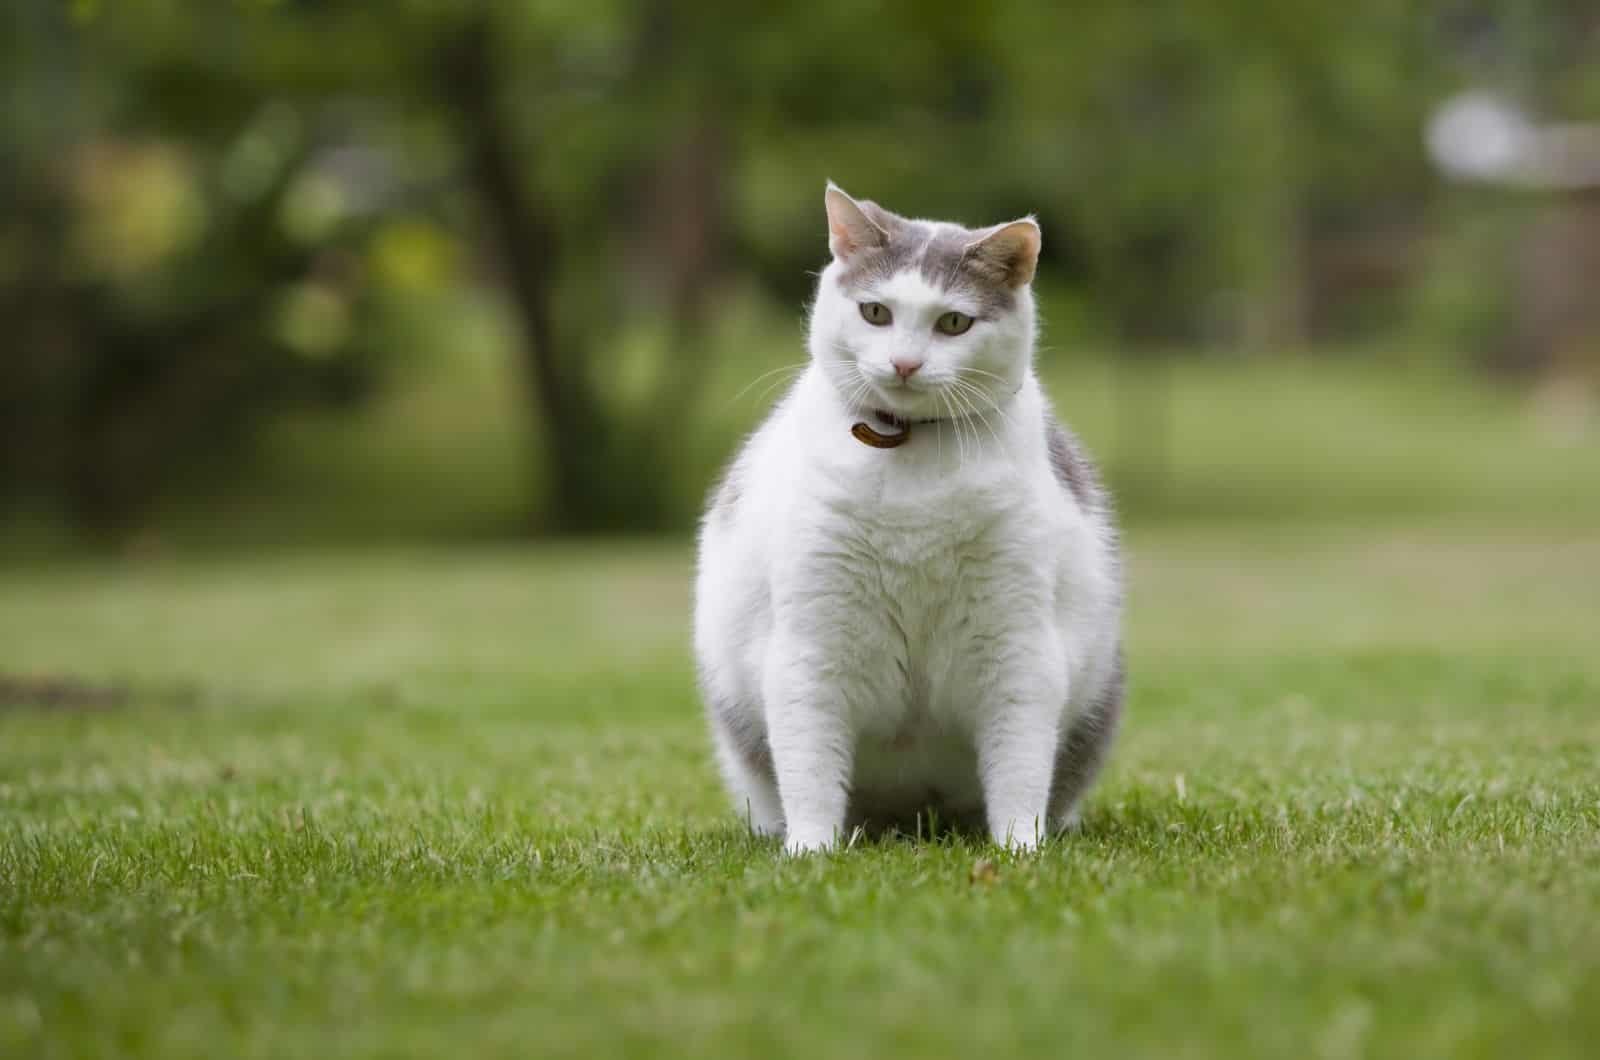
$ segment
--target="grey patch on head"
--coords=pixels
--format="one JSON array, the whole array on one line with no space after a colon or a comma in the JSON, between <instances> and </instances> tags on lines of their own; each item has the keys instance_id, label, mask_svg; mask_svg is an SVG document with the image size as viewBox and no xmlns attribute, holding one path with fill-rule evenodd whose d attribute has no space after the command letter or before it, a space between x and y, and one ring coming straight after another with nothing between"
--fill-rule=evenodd
<instances>
[{"instance_id":1,"label":"grey patch on head","mask_svg":"<svg viewBox=\"0 0 1600 1060\"><path fill-rule=\"evenodd\" d=\"M869 220L892 239L897 232L913 226L914 222L890 211L870 200L860 200L855 204Z\"/></svg>"},{"instance_id":2,"label":"grey patch on head","mask_svg":"<svg viewBox=\"0 0 1600 1060\"><path fill-rule=\"evenodd\" d=\"M883 282L912 264L931 231L931 226L910 221L883 209L870 201L862 201L857 204L866 215L886 233L887 239L883 246L859 251L851 256L840 276L840 284L848 289L858 289Z\"/></svg>"},{"instance_id":3,"label":"grey patch on head","mask_svg":"<svg viewBox=\"0 0 1600 1060\"><path fill-rule=\"evenodd\" d=\"M1014 307L1016 299L1015 290L1006 281L1004 274L996 272L985 260L970 253L968 248L982 233L958 228L938 231L930 236L921 254L919 264L921 274L930 284L943 290L966 293L980 305L980 316L991 317L1008 312Z\"/></svg>"},{"instance_id":4,"label":"grey patch on head","mask_svg":"<svg viewBox=\"0 0 1600 1060\"><path fill-rule=\"evenodd\" d=\"M967 247L983 233L951 225L939 225L906 219L888 211L868 200L857 203L865 214L888 235L884 246L854 254L838 278L845 290L858 291L886 281L901 272L916 266L931 286L947 291L965 293L978 303L980 316L997 316L1014 308L1017 292L981 260L967 253Z\"/></svg>"},{"instance_id":5,"label":"grey patch on head","mask_svg":"<svg viewBox=\"0 0 1600 1060\"><path fill-rule=\"evenodd\" d=\"M1046 418L1046 439L1051 466L1059 483L1072 495L1080 507L1093 511L1102 511L1106 506L1106 500L1096 469L1078 439L1059 422Z\"/></svg>"},{"instance_id":6,"label":"grey patch on head","mask_svg":"<svg viewBox=\"0 0 1600 1060\"><path fill-rule=\"evenodd\" d=\"M1111 744L1120 727L1125 699L1125 663L1122 648L1118 645L1113 670L1105 685L1088 710L1071 724L1058 752L1049 806L1051 819L1059 822L1072 811L1101 771Z\"/></svg>"}]
</instances>

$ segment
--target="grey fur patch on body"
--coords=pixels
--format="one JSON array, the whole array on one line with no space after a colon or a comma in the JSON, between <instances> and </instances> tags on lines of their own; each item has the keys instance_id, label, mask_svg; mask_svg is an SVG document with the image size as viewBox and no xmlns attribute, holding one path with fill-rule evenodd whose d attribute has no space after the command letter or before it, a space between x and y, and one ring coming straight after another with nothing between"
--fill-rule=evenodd
<instances>
[{"instance_id":1,"label":"grey fur patch on body","mask_svg":"<svg viewBox=\"0 0 1600 1060\"><path fill-rule=\"evenodd\" d=\"M1072 723L1057 755L1049 807L1051 821L1060 823L1076 812L1078 802L1096 779L1103 766L1111 745L1120 727L1125 699L1125 666L1123 652L1119 645L1112 675L1102 691L1086 712Z\"/></svg>"},{"instance_id":2,"label":"grey fur patch on body","mask_svg":"<svg viewBox=\"0 0 1600 1060\"><path fill-rule=\"evenodd\" d=\"M1097 513L1106 511L1107 501L1096 468L1076 436L1058 422L1046 419L1046 439L1051 466L1058 481L1084 509Z\"/></svg>"},{"instance_id":3,"label":"grey fur patch on body","mask_svg":"<svg viewBox=\"0 0 1600 1060\"><path fill-rule=\"evenodd\" d=\"M868 200L857 203L865 215L887 235L883 246L857 254L839 277L844 288L857 291L883 283L902 271L916 267L927 282L940 290L964 293L978 303L980 317L993 317L1013 309L1017 293L986 262L968 253L968 248L986 233L956 225L912 220L898 216Z\"/></svg>"},{"instance_id":4,"label":"grey fur patch on body","mask_svg":"<svg viewBox=\"0 0 1600 1060\"><path fill-rule=\"evenodd\" d=\"M1125 699L1126 673L1124 652L1119 644L1113 670L1099 696L1069 728L1058 752L1048 813L1056 825L1074 822L1079 802L1097 778L1121 724ZM1110 502L1094 463L1081 443L1070 430L1050 417L1045 426L1049 462L1059 484L1101 527L1114 546L1115 535ZM1113 563L1121 565L1113 547Z\"/></svg>"}]
</instances>

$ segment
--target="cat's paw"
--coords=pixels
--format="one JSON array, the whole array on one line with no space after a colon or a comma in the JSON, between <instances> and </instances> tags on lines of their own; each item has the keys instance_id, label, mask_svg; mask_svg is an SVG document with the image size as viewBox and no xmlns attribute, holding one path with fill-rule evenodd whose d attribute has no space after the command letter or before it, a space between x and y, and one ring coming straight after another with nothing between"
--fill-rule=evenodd
<instances>
[{"instance_id":1,"label":"cat's paw","mask_svg":"<svg viewBox=\"0 0 1600 1060\"><path fill-rule=\"evenodd\" d=\"M1028 854L1037 852L1041 846L1041 840L1031 836L1026 838L1009 837L995 839L996 844L1003 847L1012 852L1019 854Z\"/></svg>"},{"instance_id":2,"label":"cat's paw","mask_svg":"<svg viewBox=\"0 0 1600 1060\"><path fill-rule=\"evenodd\" d=\"M1025 828L1022 822L1011 823L1004 827L991 826L991 839L998 846L1019 853L1029 853L1037 851L1042 844L1045 837L1037 821L1027 821Z\"/></svg>"},{"instance_id":3,"label":"cat's paw","mask_svg":"<svg viewBox=\"0 0 1600 1060\"><path fill-rule=\"evenodd\" d=\"M813 830L802 831L797 830L790 833L785 840L784 849L789 856L800 856L828 851L836 844L836 834L831 830L824 832Z\"/></svg>"}]
</instances>

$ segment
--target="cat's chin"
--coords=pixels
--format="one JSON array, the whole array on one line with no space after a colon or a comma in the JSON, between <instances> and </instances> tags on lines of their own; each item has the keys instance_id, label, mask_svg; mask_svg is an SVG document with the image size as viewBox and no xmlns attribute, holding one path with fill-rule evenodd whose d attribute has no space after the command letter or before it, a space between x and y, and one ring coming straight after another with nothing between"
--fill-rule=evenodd
<instances>
[{"instance_id":1,"label":"cat's chin","mask_svg":"<svg viewBox=\"0 0 1600 1060\"><path fill-rule=\"evenodd\" d=\"M898 419L910 421L942 418L947 414L947 410L937 397L938 390L906 387L889 387L873 383L869 392L857 400L859 411L881 412L888 413Z\"/></svg>"}]
</instances>

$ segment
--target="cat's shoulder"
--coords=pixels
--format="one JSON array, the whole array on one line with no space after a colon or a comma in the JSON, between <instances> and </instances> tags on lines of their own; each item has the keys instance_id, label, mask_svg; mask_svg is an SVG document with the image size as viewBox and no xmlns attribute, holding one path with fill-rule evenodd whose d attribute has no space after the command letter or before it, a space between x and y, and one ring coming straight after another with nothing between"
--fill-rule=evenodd
<instances>
[{"instance_id":1,"label":"cat's shoulder","mask_svg":"<svg viewBox=\"0 0 1600 1060\"><path fill-rule=\"evenodd\" d=\"M778 403L758 426L745 437L710 489L705 502L705 521L729 521L753 489L762 473L763 459L774 443L772 438L781 428L781 420L794 400L792 393Z\"/></svg>"}]
</instances>

